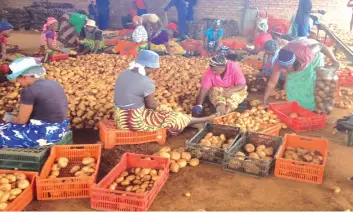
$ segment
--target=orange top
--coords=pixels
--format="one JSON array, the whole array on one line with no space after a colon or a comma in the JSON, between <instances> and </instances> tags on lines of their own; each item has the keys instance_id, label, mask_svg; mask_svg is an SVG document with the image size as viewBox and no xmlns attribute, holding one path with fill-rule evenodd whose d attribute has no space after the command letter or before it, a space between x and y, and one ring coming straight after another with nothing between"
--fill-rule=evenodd
<instances>
[{"instance_id":1,"label":"orange top","mask_svg":"<svg viewBox=\"0 0 353 212\"><path fill-rule=\"evenodd\" d=\"M143 0L134 0L137 6L137 8L142 9L146 9L146 6Z\"/></svg>"}]
</instances>

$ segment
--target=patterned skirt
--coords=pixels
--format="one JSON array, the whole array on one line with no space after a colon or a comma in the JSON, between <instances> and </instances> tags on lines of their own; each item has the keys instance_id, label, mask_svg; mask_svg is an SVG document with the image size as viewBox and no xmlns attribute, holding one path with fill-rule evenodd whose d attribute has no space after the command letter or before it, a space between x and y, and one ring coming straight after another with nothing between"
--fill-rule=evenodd
<instances>
[{"instance_id":1,"label":"patterned skirt","mask_svg":"<svg viewBox=\"0 0 353 212\"><path fill-rule=\"evenodd\" d=\"M86 47L87 47L93 52L95 48L95 40L84 39L83 42L84 42L83 46ZM99 46L98 51L101 52L102 52L105 47L105 43L104 40L101 40L99 44Z\"/></svg>"},{"instance_id":2,"label":"patterned skirt","mask_svg":"<svg viewBox=\"0 0 353 212\"><path fill-rule=\"evenodd\" d=\"M42 146L50 144L54 144L60 141L65 135L68 131L69 121L65 121L61 123L48 123L43 121L30 119L29 123L23 125L19 124L7 123L0 123L0 148L28 148Z\"/></svg>"},{"instance_id":3,"label":"patterned skirt","mask_svg":"<svg viewBox=\"0 0 353 212\"><path fill-rule=\"evenodd\" d=\"M183 131L183 129L189 125L191 119L188 115L178 112L173 111L167 108L160 108L153 110L142 107L138 109L121 109L117 107L115 109L115 119L118 129L128 130L133 131L141 131L150 132L155 131L162 128L166 128L172 135L176 135Z\"/></svg>"},{"instance_id":4,"label":"patterned skirt","mask_svg":"<svg viewBox=\"0 0 353 212\"><path fill-rule=\"evenodd\" d=\"M235 92L229 97L227 97L223 94L227 93L227 92L229 88L216 87L212 87L209 93L209 98L211 102L215 107L221 104L224 104L230 106L232 110L234 110L238 108L239 104L243 102L247 97L248 95L247 91L247 87L237 92Z\"/></svg>"}]
</instances>

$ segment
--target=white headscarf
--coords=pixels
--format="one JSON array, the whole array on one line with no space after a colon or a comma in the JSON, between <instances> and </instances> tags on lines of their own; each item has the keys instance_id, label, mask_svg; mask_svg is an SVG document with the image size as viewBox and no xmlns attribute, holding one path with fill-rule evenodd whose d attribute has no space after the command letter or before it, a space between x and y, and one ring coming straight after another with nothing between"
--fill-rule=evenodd
<instances>
[{"instance_id":1,"label":"white headscarf","mask_svg":"<svg viewBox=\"0 0 353 212\"><path fill-rule=\"evenodd\" d=\"M138 73L144 76L146 76L145 66L141 65L142 64L137 63L134 61L131 63L130 64L129 70L130 69L138 68Z\"/></svg>"}]
</instances>

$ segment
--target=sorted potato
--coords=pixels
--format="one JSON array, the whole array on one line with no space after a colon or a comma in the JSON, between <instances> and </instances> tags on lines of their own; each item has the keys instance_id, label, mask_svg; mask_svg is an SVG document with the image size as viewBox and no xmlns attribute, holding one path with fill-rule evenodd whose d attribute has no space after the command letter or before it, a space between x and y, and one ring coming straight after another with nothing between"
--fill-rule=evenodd
<instances>
[{"instance_id":1,"label":"sorted potato","mask_svg":"<svg viewBox=\"0 0 353 212\"><path fill-rule=\"evenodd\" d=\"M225 149L229 147L229 146L233 141L233 139L229 139L223 134L219 134L221 135L217 136L212 133L207 133L204 138L200 140L200 144L203 146L216 148L220 148Z\"/></svg>"},{"instance_id":2,"label":"sorted potato","mask_svg":"<svg viewBox=\"0 0 353 212\"><path fill-rule=\"evenodd\" d=\"M321 153L317 151L303 148L301 148L287 147L285 151L284 150L283 158L285 159L298 161L307 162L309 163L321 165L323 162L323 157Z\"/></svg>"},{"instance_id":3,"label":"sorted potato","mask_svg":"<svg viewBox=\"0 0 353 212\"><path fill-rule=\"evenodd\" d=\"M337 91L338 80L338 76L336 72L337 68L320 67L317 70L316 86L314 91L316 106L315 111L320 114L322 113L326 114L330 114L332 111L334 107L335 103L335 98Z\"/></svg>"}]
</instances>

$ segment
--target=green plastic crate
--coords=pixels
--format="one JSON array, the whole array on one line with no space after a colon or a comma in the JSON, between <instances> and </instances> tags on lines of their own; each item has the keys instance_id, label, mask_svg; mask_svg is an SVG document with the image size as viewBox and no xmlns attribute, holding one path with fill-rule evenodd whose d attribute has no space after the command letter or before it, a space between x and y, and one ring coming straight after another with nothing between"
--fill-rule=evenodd
<instances>
[{"instance_id":1,"label":"green plastic crate","mask_svg":"<svg viewBox=\"0 0 353 212\"><path fill-rule=\"evenodd\" d=\"M52 145L40 147L32 148L6 148L0 149L0 169L14 170L18 170L31 171L40 172L42 167L46 161L49 155ZM67 145L72 144L72 131L69 131L61 141L55 145Z\"/></svg>"}]
</instances>

